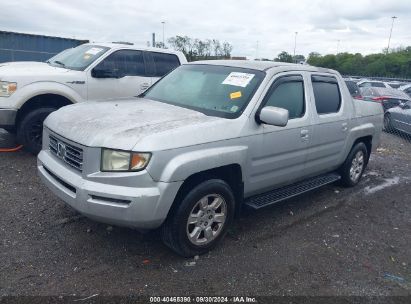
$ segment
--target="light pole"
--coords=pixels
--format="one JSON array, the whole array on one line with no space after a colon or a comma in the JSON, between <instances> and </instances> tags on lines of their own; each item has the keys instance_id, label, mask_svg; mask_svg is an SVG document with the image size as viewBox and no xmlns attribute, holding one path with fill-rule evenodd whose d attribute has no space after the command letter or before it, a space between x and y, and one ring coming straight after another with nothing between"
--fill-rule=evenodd
<instances>
[{"instance_id":1,"label":"light pole","mask_svg":"<svg viewBox=\"0 0 411 304\"><path fill-rule=\"evenodd\" d=\"M258 61L259 51L259 42L257 39L256 46L256 58Z\"/></svg>"},{"instance_id":2,"label":"light pole","mask_svg":"<svg viewBox=\"0 0 411 304\"><path fill-rule=\"evenodd\" d=\"M163 37L163 48L165 48L165 21L160 22L162 23L163 35L162 39Z\"/></svg>"},{"instance_id":3,"label":"light pole","mask_svg":"<svg viewBox=\"0 0 411 304\"><path fill-rule=\"evenodd\" d=\"M296 52L297 38L298 32L295 32L295 40L294 47L293 58L293 62L295 59Z\"/></svg>"},{"instance_id":4,"label":"light pole","mask_svg":"<svg viewBox=\"0 0 411 304\"><path fill-rule=\"evenodd\" d=\"M388 54L390 46L390 42L392 35L393 27L395 19L399 18L395 16L390 17L392 18L392 24L389 37L387 49L387 54Z\"/></svg>"}]
</instances>

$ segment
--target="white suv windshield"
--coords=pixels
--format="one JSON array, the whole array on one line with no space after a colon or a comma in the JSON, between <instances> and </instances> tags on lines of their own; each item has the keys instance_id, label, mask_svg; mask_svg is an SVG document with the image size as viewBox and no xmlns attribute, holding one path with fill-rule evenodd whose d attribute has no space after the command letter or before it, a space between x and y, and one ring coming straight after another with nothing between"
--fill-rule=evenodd
<instances>
[{"instance_id":1,"label":"white suv windshield","mask_svg":"<svg viewBox=\"0 0 411 304\"><path fill-rule=\"evenodd\" d=\"M143 96L150 99L188 108L202 112L207 115L229 118L235 118L239 116L247 105L265 76L265 72L249 69L234 67L214 65L194 64L192 65L184 65L179 67L167 75L142 95Z\"/></svg>"},{"instance_id":2,"label":"white suv windshield","mask_svg":"<svg viewBox=\"0 0 411 304\"><path fill-rule=\"evenodd\" d=\"M110 48L97 45L90 45L81 45L75 48L67 49L56 55L47 61L50 65L69 69L82 71L86 68L98 58L106 52Z\"/></svg>"}]
</instances>

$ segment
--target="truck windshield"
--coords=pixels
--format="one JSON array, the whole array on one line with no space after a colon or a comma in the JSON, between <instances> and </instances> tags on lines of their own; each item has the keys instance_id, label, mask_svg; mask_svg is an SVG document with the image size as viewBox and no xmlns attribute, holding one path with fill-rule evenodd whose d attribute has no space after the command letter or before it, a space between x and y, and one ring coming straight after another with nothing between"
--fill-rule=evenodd
<instances>
[{"instance_id":1,"label":"truck windshield","mask_svg":"<svg viewBox=\"0 0 411 304\"><path fill-rule=\"evenodd\" d=\"M65 50L56 55L48 60L47 59L47 63L53 66L61 67L74 70L82 71L107 51L110 48L97 45L88 45L81 45L77 47Z\"/></svg>"},{"instance_id":2,"label":"truck windshield","mask_svg":"<svg viewBox=\"0 0 411 304\"><path fill-rule=\"evenodd\" d=\"M195 64L181 66L174 70L159 81L141 96L154 100L187 108L202 112L207 115L229 118L235 118L239 116L245 108L253 96L258 87L265 76L265 72L256 70L233 67L215 65Z\"/></svg>"}]
</instances>

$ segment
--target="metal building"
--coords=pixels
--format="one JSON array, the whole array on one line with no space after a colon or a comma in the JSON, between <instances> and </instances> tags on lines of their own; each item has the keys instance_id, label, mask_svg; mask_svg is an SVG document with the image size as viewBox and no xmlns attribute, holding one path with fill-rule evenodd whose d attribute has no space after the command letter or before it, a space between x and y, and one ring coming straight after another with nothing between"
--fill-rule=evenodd
<instances>
[{"instance_id":1,"label":"metal building","mask_svg":"<svg viewBox=\"0 0 411 304\"><path fill-rule=\"evenodd\" d=\"M0 62L17 61L45 61L63 50L88 42L88 40L81 40L48 36L29 34L4 31L0 31Z\"/></svg>"}]
</instances>

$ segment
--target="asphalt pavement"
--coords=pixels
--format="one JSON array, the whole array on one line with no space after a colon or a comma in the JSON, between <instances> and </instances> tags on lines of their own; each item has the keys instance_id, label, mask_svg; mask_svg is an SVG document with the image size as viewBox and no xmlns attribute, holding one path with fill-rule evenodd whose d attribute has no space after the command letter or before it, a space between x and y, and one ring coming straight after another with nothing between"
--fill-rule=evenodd
<instances>
[{"instance_id":1,"label":"asphalt pavement","mask_svg":"<svg viewBox=\"0 0 411 304\"><path fill-rule=\"evenodd\" d=\"M391 134L383 134L382 145L372 157L364 177L357 187L347 189L331 185L256 212L244 213L236 222L223 243L211 252L196 259L185 259L177 256L162 244L157 232L143 234L130 229L109 226L92 221L76 213L50 192L39 180L36 170L36 158L24 151L0 154L0 296L78 296L87 297L97 295L227 295L380 296L411 296L411 142Z\"/></svg>"}]
</instances>

